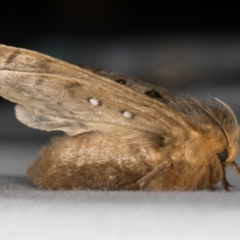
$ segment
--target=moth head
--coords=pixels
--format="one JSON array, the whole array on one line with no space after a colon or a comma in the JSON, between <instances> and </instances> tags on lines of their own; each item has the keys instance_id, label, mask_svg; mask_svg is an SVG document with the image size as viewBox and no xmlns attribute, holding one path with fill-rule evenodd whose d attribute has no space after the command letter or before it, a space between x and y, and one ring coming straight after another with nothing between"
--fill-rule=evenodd
<instances>
[{"instance_id":1,"label":"moth head","mask_svg":"<svg viewBox=\"0 0 240 240\"><path fill-rule=\"evenodd\" d=\"M225 166L226 166L233 163L235 159L238 152L239 146L238 148L239 143L240 131L239 125L236 117L234 113L230 107L225 103L219 99L215 98L218 103L224 107L220 110L222 111L217 111L215 114L217 118L217 119L214 120L219 122L216 124L219 125L219 129L220 131L221 129L223 138L221 142L220 147L222 147L218 154L219 161Z\"/></svg>"},{"instance_id":2,"label":"moth head","mask_svg":"<svg viewBox=\"0 0 240 240\"><path fill-rule=\"evenodd\" d=\"M203 111L205 116L205 120L202 120L203 124L199 123L200 129L204 136L205 141L210 149L214 151L218 157L220 162L226 164L231 164L234 160L237 154L240 134L240 129L235 115L232 110L227 104L220 100L216 98L217 104L213 105L214 104L201 104L192 98L190 99Z\"/></svg>"},{"instance_id":3,"label":"moth head","mask_svg":"<svg viewBox=\"0 0 240 240\"><path fill-rule=\"evenodd\" d=\"M237 165L235 161L236 156L238 152L239 138L240 129L235 115L232 110L227 104L216 98L217 106L213 107L212 105L202 105L193 99L192 99L205 113L208 118L208 122L205 122L206 126L201 126L206 144L207 148L209 148L214 155L216 155L212 157L221 164L222 171L223 173L222 182L226 190L228 185L226 178L225 177L225 168L230 165L234 168L235 172L240 176L240 169Z\"/></svg>"}]
</instances>

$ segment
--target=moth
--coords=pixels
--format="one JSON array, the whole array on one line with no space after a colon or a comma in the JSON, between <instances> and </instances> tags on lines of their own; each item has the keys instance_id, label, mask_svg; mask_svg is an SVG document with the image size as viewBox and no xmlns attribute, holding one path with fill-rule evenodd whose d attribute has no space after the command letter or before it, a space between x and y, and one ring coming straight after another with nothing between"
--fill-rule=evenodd
<instances>
[{"instance_id":1,"label":"moth","mask_svg":"<svg viewBox=\"0 0 240 240\"><path fill-rule=\"evenodd\" d=\"M180 190L185 191L205 189L212 190L215 184L221 181L225 190L229 190L229 184L225 175L225 169L231 165L239 176L240 169L234 160L238 151L239 127L236 117L230 107L225 103L218 99L202 102L188 96L184 97L168 91L163 88L116 74L98 70L82 68L33 51L0 45L0 95L4 98L17 104L15 109L17 120L30 127L47 131L65 131L65 136L53 138L49 144L42 149L37 160L27 169L27 174L38 187L44 189L85 189L108 190L149 190L153 191L168 190Z\"/></svg>"}]
</instances>

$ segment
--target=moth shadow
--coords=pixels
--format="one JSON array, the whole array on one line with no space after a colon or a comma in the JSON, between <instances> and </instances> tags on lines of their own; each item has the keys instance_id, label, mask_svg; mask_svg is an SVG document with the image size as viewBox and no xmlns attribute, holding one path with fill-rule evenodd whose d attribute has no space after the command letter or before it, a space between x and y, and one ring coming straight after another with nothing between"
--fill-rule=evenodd
<instances>
[{"instance_id":1,"label":"moth shadow","mask_svg":"<svg viewBox=\"0 0 240 240\"><path fill-rule=\"evenodd\" d=\"M29 189L36 189L36 186L32 183L30 179L24 176L14 175L7 175L1 174L0 177L0 190L18 190Z\"/></svg>"}]
</instances>

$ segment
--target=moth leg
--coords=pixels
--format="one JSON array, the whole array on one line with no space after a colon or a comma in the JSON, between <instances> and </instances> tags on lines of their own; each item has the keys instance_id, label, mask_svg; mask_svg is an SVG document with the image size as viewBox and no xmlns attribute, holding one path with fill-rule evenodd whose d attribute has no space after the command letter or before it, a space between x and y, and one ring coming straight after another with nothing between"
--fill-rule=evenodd
<instances>
[{"instance_id":1,"label":"moth leg","mask_svg":"<svg viewBox=\"0 0 240 240\"><path fill-rule=\"evenodd\" d=\"M212 183L212 168L210 164L208 163L207 163L209 171L209 183L207 189L210 191L214 191L214 189Z\"/></svg>"},{"instance_id":2,"label":"moth leg","mask_svg":"<svg viewBox=\"0 0 240 240\"><path fill-rule=\"evenodd\" d=\"M209 191L214 191L213 184L213 177L212 175L214 172L213 168L212 168L210 163L206 161L200 170L195 173L196 179L196 181L191 181L192 183L189 188L188 190L200 190L205 189Z\"/></svg>"},{"instance_id":3,"label":"moth leg","mask_svg":"<svg viewBox=\"0 0 240 240\"><path fill-rule=\"evenodd\" d=\"M166 160L162 162L158 165L149 173L140 179L135 183L129 187L133 189L137 187L138 188L141 190L149 183L149 181L165 168L170 166L171 165L171 161L170 160Z\"/></svg>"},{"instance_id":4,"label":"moth leg","mask_svg":"<svg viewBox=\"0 0 240 240\"><path fill-rule=\"evenodd\" d=\"M206 165L209 170L208 169L209 173L209 181L208 179L209 184L206 185L206 188L211 191L214 191L213 184L215 182L214 179L213 174L215 170L216 169L213 169L211 165L208 163L206 163ZM226 173L223 165L222 167L222 178L221 180L223 188L227 191L230 191L229 187L231 187L231 184L227 181L226 177Z\"/></svg>"},{"instance_id":5,"label":"moth leg","mask_svg":"<svg viewBox=\"0 0 240 240\"><path fill-rule=\"evenodd\" d=\"M223 167L223 171L222 184L223 188L227 191L230 191L229 186L231 186L227 180L226 177L226 173L224 168Z\"/></svg>"},{"instance_id":6,"label":"moth leg","mask_svg":"<svg viewBox=\"0 0 240 240\"><path fill-rule=\"evenodd\" d=\"M223 188L227 191L230 191L229 187L230 185L228 181L224 178L222 181Z\"/></svg>"}]
</instances>

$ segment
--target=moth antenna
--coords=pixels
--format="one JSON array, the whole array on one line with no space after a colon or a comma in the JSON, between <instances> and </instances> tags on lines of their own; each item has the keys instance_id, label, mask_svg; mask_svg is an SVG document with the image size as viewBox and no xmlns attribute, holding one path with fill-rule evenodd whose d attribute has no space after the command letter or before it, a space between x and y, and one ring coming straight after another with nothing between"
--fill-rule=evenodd
<instances>
[{"instance_id":1,"label":"moth antenna","mask_svg":"<svg viewBox=\"0 0 240 240\"><path fill-rule=\"evenodd\" d=\"M224 106L232 115L236 124L238 125L238 122L236 116L233 111L228 104L227 104L221 100L216 97L215 96L215 100Z\"/></svg>"},{"instance_id":2,"label":"moth antenna","mask_svg":"<svg viewBox=\"0 0 240 240\"><path fill-rule=\"evenodd\" d=\"M240 168L234 160L231 164L236 174L240 177Z\"/></svg>"},{"instance_id":3,"label":"moth antenna","mask_svg":"<svg viewBox=\"0 0 240 240\"><path fill-rule=\"evenodd\" d=\"M211 117L220 128L223 132L226 138L228 145L230 144L229 137L225 129L219 121L205 108L193 98L190 96L188 97L197 105L210 117ZM229 105L227 109L231 108L229 107ZM236 116L233 113L234 117ZM224 103L223 105L225 106Z\"/></svg>"}]
</instances>

